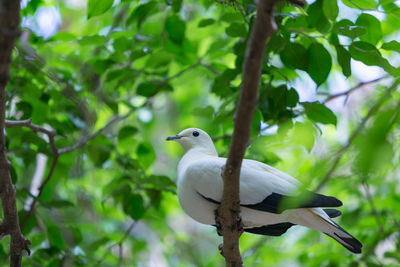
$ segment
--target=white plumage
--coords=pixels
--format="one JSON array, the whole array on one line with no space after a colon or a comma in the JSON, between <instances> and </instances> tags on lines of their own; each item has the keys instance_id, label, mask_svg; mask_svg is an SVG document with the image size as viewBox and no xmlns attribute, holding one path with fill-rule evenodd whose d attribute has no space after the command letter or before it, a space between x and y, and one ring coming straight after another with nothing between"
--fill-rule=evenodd
<instances>
[{"instance_id":1,"label":"white plumage","mask_svg":"<svg viewBox=\"0 0 400 267\"><path fill-rule=\"evenodd\" d=\"M303 193L308 191L299 181L287 174L263 163L253 160L243 159L240 175L240 194L241 216L245 231L251 233L277 236L282 234L293 225L301 225L325 233L354 253L361 253L362 244L333 221L330 217L335 217L340 215L339 211L332 209L324 210L319 207L336 207L343 204L337 199L310 192L306 201ZM221 200L223 188L222 173L227 158L218 157L213 141L206 132L195 128L189 128L174 136L170 136L166 140L174 140L181 144L186 152L180 161L178 167L178 193L179 201L184 211L195 220L204 224L215 225L214 212Z\"/></svg>"}]
</instances>

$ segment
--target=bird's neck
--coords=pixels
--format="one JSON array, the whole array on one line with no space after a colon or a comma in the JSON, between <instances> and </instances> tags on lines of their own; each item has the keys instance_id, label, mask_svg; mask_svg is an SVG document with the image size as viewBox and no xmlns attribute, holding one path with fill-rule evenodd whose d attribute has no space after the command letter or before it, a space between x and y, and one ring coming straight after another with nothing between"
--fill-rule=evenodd
<instances>
[{"instance_id":1,"label":"bird's neck","mask_svg":"<svg viewBox=\"0 0 400 267\"><path fill-rule=\"evenodd\" d=\"M178 172L181 171L186 168L187 165L197 160L201 159L205 157L218 157L217 151L215 149L196 148L192 148L188 150L187 150L183 157L181 159L178 165Z\"/></svg>"},{"instance_id":2,"label":"bird's neck","mask_svg":"<svg viewBox=\"0 0 400 267\"><path fill-rule=\"evenodd\" d=\"M218 156L218 154L214 146L210 147L193 147L187 150L186 151L185 156L188 155L191 157L191 156L195 156L196 158L204 156Z\"/></svg>"}]
</instances>

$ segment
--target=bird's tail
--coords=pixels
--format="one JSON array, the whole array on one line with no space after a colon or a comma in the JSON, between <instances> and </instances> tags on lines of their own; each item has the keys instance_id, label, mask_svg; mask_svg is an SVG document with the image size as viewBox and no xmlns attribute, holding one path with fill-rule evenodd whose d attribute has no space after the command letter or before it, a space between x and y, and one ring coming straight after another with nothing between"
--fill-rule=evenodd
<instances>
[{"instance_id":1,"label":"bird's tail","mask_svg":"<svg viewBox=\"0 0 400 267\"><path fill-rule=\"evenodd\" d=\"M321 210L313 209L306 209L311 213L312 213L314 218L312 225L304 225L309 227L322 232L331 237L350 251L354 253L361 253L362 244L354 237L332 220L329 217L326 213ZM319 222L316 222L316 216Z\"/></svg>"},{"instance_id":2,"label":"bird's tail","mask_svg":"<svg viewBox=\"0 0 400 267\"><path fill-rule=\"evenodd\" d=\"M334 227L330 227L330 231L324 232L324 233L332 238L338 242L346 248L352 252L357 254L361 253L362 244L354 237L337 224L335 222L333 226Z\"/></svg>"}]
</instances>

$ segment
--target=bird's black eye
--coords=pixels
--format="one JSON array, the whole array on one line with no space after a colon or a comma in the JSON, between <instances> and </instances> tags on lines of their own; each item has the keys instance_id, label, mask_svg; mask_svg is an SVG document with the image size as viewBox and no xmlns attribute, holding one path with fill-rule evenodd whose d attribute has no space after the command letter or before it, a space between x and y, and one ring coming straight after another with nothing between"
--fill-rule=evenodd
<instances>
[{"instance_id":1,"label":"bird's black eye","mask_svg":"<svg viewBox=\"0 0 400 267\"><path fill-rule=\"evenodd\" d=\"M194 135L192 136L198 137L199 136L199 132L198 131L194 131L192 134Z\"/></svg>"}]
</instances>

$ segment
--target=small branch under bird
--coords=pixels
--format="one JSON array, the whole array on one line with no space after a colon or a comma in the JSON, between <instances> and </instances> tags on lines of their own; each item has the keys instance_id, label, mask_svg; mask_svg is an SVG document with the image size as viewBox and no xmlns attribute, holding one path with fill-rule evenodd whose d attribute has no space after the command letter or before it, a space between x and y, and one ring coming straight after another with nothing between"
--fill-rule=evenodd
<instances>
[{"instance_id":1,"label":"small branch under bird","mask_svg":"<svg viewBox=\"0 0 400 267\"><path fill-rule=\"evenodd\" d=\"M250 233L272 236L279 236L283 234L291 227L295 225L301 225L321 232L331 237L353 253L361 253L362 244L330 218L341 216L341 211L334 209L322 209L322 208L342 206L342 202L335 197L327 196L309 191L298 180L283 172L259 161L244 159L242 165L240 175L240 201L243 230ZM201 129L189 128L174 136L167 137L167 141L174 140L182 146L185 152L178 165L178 197L183 210L191 217L198 222L218 227L215 220L215 211L222 200L223 185L222 174L226 162L226 158L219 157L212 140L208 134Z\"/></svg>"}]
</instances>

